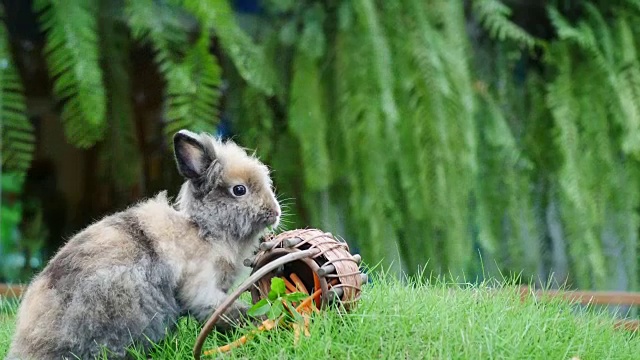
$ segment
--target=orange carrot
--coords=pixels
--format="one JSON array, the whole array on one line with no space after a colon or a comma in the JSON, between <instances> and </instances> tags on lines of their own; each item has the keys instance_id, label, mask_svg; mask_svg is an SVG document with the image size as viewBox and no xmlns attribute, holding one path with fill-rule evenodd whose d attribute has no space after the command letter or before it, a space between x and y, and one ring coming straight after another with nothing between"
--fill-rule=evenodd
<instances>
[{"instance_id":1,"label":"orange carrot","mask_svg":"<svg viewBox=\"0 0 640 360\"><path fill-rule=\"evenodd\" d=\"M298 291L300 291L308 295L309 293L305 286L299 277L295 273L291 273L290 276L291 280L294 282L298 289Z\"/></svg>"},{"instance_id":2,"label":"orange carrot","mask_svg":"<svg viewBox=\"0 0 640 360\"><path fill-rule=\"evenodd\" d=\"M284 277L280 277L284 280L286 288L290 291L288 292L295 292L297 291L295 285L292 284L287 278L283 276Z\"/></svg>"},{"instance_id":3,"label":"orange carrot","mask_svg":"<svg viewBox=\"0 0 640 360\"><path fill-rule=\"evenodd\" d=\"M318 275L314 272L313 271L314 283L314 291L321 289L320 281ZM319 307L320 299L320 293L318 293L318 295L313 298L313 302L314 301L316 305L315 308Z\"/></svg>"},{"instance_id":4,"label":"orange carrot","mask_svg":"<svg viewBox=\"0 0 640 360\"><path fill-rule=\"evenodd\" d=\"M212 355L218 352L221 353L228 352L232 350L233 348L238 347L246 343L248 339L248 335L245 335L235 341L223 346L221 346L214 350L208 350L204 352L204 355L207 356Z\"/></svg>"},{"instance_id":5,"label":"orange carrot","mask_svg":"<svg viewBox=\"0 0 640 360\"><path fill-rule=\"evenodd\" d=\"M263 322L257 329L253 331L248 334L241 337L237 340L228 344L221 346L214 350L208 350L204 352L205 356L211 355L217 352L222 353L230 351L234 348L244 344L248 341L249 338L253 337L256 333L267 330L271 330L275 325L276 321L269 319Z\"/></svg>"},{"instance_id":6,"label":"orange carrot","mask_svg":"<svg viewBox=\"0 0 640 360\"><path fill-rule=\"evenodd\" d=\"M318 289L310 296L304 299L296 309L296 311L299 311L309 306L311 303L314 297L315 297L322 292L322 289Z\"/></svg>"}]
</instances>

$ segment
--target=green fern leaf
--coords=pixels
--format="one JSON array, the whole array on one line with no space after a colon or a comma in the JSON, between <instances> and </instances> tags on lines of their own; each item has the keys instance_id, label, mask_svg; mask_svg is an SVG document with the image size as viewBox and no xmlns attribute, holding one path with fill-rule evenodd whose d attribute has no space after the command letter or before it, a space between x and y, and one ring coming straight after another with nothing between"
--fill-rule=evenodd
<instances>
[{"instance_id":1,"label":"green fern leaf","mask_svg":"<svg viewBox=\"0 0 640 360\"><path fill-rule=\"evenodd\" d=\"M614 91L618 94L620 107L625 115L625 117L618 119L624 123L622 124L625 130L625 135L622 141L622 149L625 153L634 155L636 159L640 159L640 64L638 61L636 49L636 43L629 24L622 15L617 22L618 48L621 49L621 68L619 76L618 87Z\"/></svg>"},{"instance_id":2,"label":"green fern leaf","mask_svg":"<svg viewBox=\"0 0 640 360\"><path fill-rule=\"evenodd\" d=\"M274 117L273 112L264 94L251 85L237 83L230 86L230 91L234 93L228 97L233 103L228 106L229 109L235 109L231 115L233 122L233 127L238 130L239 142L255 150L265 162L272 156L275 144L274 137Z\"/></svg>"},{"instance_id":3,"label":"green fern leaf","mask_svg":"<svg viewBox=\"0 0 640 360\"><path fill-rule=\"evenodd\" d=\"M4 11L0 5L0 128L2 145L0 151L2 169L6 172L14 172L22 178L30 166L35 146L35 139L33 126L26 115L26 107L22 84L12 60L7 31L4 25Z\"/></svg>"},{"instance_id":4,"label":"green fern leaf","mask_svg":"<svg viewBox=\"0 0 640 360\"><path fill-rule=\"evenodd\" d=\"M387 135L389 139L389 149L394 154L398 154L399 143L397 137L397 125L399 121L399 115L393 91L394 85L394 77L392 71L392 59L388 44L382 27L379 21L377 11L372 0L357 0L355 6L363 27L369 35L369 39L370 45L374 53L373 64L373 74L376 78L378 86L380 104L382 112L385 117L385 124Z\"/></svg>"},{"instance_id":5,"label":"green fern leaf","mask_svg":"<svg viewBox=\"0 0 640 360\"><path fill-rule=\"evenodd\" d=\"M85 148L91 146L103 138L106 122L106 99L99 60L99 42L97 33L96 10L95 4L89 1L35 0L34 9L39 15L40 26L46 33L45 55L50 73L54 81L53 92L63 103L62 116L68 141L77 146Z\"/></svg>"},{"instance_id":6,"label":"green fern leaf","mask_svg":"<svg viewBox=\"0 0 640 360\"><path fill-rule=\"evenodd\" d=\"M221 71L215 57L209 53L209 37L202 37L195 46L186 55L184 62L173 67L167 72L168 90L168 109L167 114L168 122L165 128L166 135L170 137L177 131L185 127L197 132L213 132L218 121L218 113L217 108L220 95L219 90L221 78Z\"/></svg>"},{"instance_id":7,"label":"green fern leaf","mask_svg":"<svg viewBox=\"0 0 640 360\"><path fill-rule=\"evenodd\" d=\"M635 15L639 15L640 13L640 1L638 0L621 0L621 1L631 12L635 12L634 16Z\"/></svg>"},{"instance_id":8,"label":"green fern leaf","mask_svg":"<svg viewBox=\"0 0 640 360\"><path fill-rule=\"evenodd\" d=\"M575 79L580 79L584 74L574 72L568 44L557 44L555 48L558 70L558 77L548 85L547 102L553 116L557 132L556 143L562 156L562 165L559 171L559 180L562 198L563 218L565 224L569 247L578 286L583 287L595 286L600 289L606 284L606 263L598 233L598 225L599 221L597 201L593 197L588 196L590 187L589 180L589 172L586 166L597 161L589 158L590 154L583 151L583 138L580 121L581 115L588 114L580 111L581 102L582 98L578 92L582 85L575 84ZM584 108L591 106L588 99Z\"/></svg>"},{"instance_id":9,"label":"green fern leaf","mask_svg":"<svg viewBox=\"0 0 640 360\"><path fill-rule=\"evenodd\" d=\"M523 45L529 48L533 48L537 42L535 38L520 27L509 20L511 13L511 9L499 0L474 0L473 5L474 12L478 14L481 22L489 32L491 36L501 41L510 40Z\"/></svg>"},{"instance_id":10,"label":"green fern leaf","mask_svg":"<svg viewBox=\"0 0 640 360\"><path fill-rule=\"evenodd\" d=\"M392 253L388 253L385 248L394 244L396 237L385 232L385 228L394 221L389 220L388 210L393 204L390 192L379 190L391 188L389 179L391 151L384 138L384 125L385 118L378 103L370 100L379 98L379 80L371 81L373 54L369 35L363 26L354 26L338 32L335 45L336 62L335 69L336 92L335 97L337 103L335 136L340 136L341 142L349 145L345 150L344 158L335 160L341 162L341 167L355 170L346 172L344 181L348 184L349 192L345 195L353 215L350 220L354 227L358 229L356 238L367 239L367 246L362 247L363 255L390 263ZM384 225L370 219L386 219ZM345 4L343 8L350 8L353 4ZM376 193L375 198L368 195Z\"/></svg>"},{"instance_id":11,"label":"green fern leaf","mask_svg":"<svg viewBox=\"0 0 640 360\"><path fill-rule=\"evenodd\" d=\"M160 66L168 66L172 63L179 63L184 56L184 52L192 46L191 42L194 34L200 35L197 21L192 14L185 11L185 9L172 2L158 2L151 0L126 0L124 11L134 39L141 42L150 43L156 53L156 60Z\"/></svg>"},{"instance_id":12,"label":"green fern leaf","mask_svg":"<svg viewBox=\"0 0 640 360\"><path fill-rule=\"evenodd\" d=\"M289 127L293 134L298 138L302 152L302 158L304 166L304 173L307 186L311 191L325 190L331 181L331 171L327 146L327 123L323 108L323 99L318 64L300 48L296 54L293 67L293 76L290 93L289 106Z\"/></svg>"},{"instance_id":13,"label":"green fern leaf","mask_svg":"<svg viewBox=\"0 0 640 360\"><path fill-rule=\"evenodd\" d=\"M584 51L595 60L594 69L611 74L613 70L611 65L602 51L599 46L595 33L590 24L584 21L579 22L578 27L574 27L554 8L549 6L548 13L551 21L558 33L559 38L574 44ZM592 10L590 16L598 16ZM611 77L608 79L611 81Z\"/></svg>"},{"instance_id":14,"label":"green fern leaf","mask_svg":"<svg viewBox=\"0 0 640 360\"><path fill-rule=\"evenodd\" d=\"M580 24L578 28L573 27L560 13L558 10L553 7L549 7L548 10L549 17L553 25L557 30L559 38L563 40L568 40L578 45L583 49L588 51L596 55L600 53L593 32L583 23Z\"/></svg>"},{"instance_id":15,"label":"green fern leaf","mask_svg":"<svg viewBox=\"0 0 640 360\"><path fill-rule=\"evenodd\" d=\"M167 121L165 132L169 141L176 131L186 128L195 131L213 132L218 120L217 106L220 95L219 88L221 77L221 71L216 59L209 51L209 37L207 31L203 31L194 45L189 44L189 37L184 27L174 23L165 21L164 9L151 0L128 0L126 8L128 21L136 38L150 42L154 48L156 64L166 80ZM178 49L184 49L180 57L176 55ZM206 20L199 18L200 13L192 13L202 22ZM171 31L165 30L168 23Z\"/></svg>"},{"instance_id":16,"label":"green fern leaf","mask_svg":"<svg viewBox=\"0 0 640 360\"><path fill-rule=\"evenodd\" d=\"M273 95L275 90L275 74L266 61L263 49L250 38L238 25L235 20L235 16L228 0L185 0L183 5L201 19L205 33L212 28L220 39L222 46L233 62L239 73L248 83L264 92L268 96Z\"/></svg>"},{"instance_id":17,"label":"green fern leaf","mask_svg":"<svg viewBox=\"0 0 640 360\"><path fill-rule=\"evenodd\" d=\"M126 28L118 20L119 16L100 17L99 26L104 57L109 60L104 62L105 83L109 96L107 104L108 124L104 139L100 144L100 159L98 166L103 176L111 180L117 191L125 191L140 181L142 170L142 162L131 98L131 81L129 71L130 38ZM100 1L100 13L120 14L119 2L107 1Z\"/></svg>"},{"instance_id":18,"label":"green fern leaf","mask_svg":"<svg viewBox=\"0 0 640 360\"><path fill-rule=\"evenodd\" d=\"M607 22L599 9L591 3L588 2L584 5L586 13L586 18L591 28L592 26L595 39L598 39L597 43L608 63L612 63L615 55L615 46L613 40L613 36L611 32L610 26Z\"/></svg>"}]
</instances>

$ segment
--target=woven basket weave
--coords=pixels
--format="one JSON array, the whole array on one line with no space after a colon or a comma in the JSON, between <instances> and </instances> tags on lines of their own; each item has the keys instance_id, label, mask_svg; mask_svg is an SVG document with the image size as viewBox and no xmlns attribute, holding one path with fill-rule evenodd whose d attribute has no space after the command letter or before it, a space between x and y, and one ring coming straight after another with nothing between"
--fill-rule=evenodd
<instances>
[{"instance_id":1,"label":"woven basket weave","mask_svg":"<svg viewBox=\"0 0 640 360\"><path fill-rule=\"evenodd\" d=\"M267 237L261 245L257 255L247 264L253 267L253 273L272 261L289 253L317 248L319 252L315 255L289 263L263 277L251 288L252 300L254 304L267 295L270 289L271 278L275 276L287 276L292 273L296 273L301 279L307 289L312 289L314 285L313 272L319 277L322 294L320 307L325 306L337 297L348 311L360 297L362 281L364 277L359 269L360 255L353 256L350 252L348 244L337 239L332 234L315 229L296 229ZM337 279L338 283L332 286L332 291L328 291L328 284L332 279Z\"/></svg>"}]
</instances>

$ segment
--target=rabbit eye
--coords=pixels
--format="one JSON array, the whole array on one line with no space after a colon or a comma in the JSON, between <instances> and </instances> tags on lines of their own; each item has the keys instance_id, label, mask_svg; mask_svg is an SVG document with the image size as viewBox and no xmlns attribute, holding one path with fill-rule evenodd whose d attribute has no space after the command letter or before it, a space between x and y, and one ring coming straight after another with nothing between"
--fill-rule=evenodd
<instances>
[{"instance_id":1,"label":"rabbit eye","mask_svg":"<svg viewBox=\"0 0 640 360\"><path fill-rule=\"evenodd\" d=\"M245 186L243 185L234 185L232 189L232 194L237 197L239 197L245 195L247 192L247 190Z\"/></svg>"}]
</instances>

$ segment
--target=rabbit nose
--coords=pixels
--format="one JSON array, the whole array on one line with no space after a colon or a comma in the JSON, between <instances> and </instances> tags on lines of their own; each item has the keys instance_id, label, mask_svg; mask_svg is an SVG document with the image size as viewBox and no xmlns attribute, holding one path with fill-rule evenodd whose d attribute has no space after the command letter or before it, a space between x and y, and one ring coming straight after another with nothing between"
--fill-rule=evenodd
<instances>
[{"instance_id":1,"label":"rabbit nose","mask_svg":"<svg viewBox=\"0 0 640 360\"><path fill-rule=\"evenodd\" d=\"M274 208L269 211L270 218L271 217L276 218L280 217L281 213L280 209L278 208Z\"/></svg>"},{"instance_id":2,"label":"rabbit nose","mask_svg":"<svg viewBox=\"0 0 640 360\"><path fill-rule=\"evenodd\" d=\"M265 216L266 214L267 222L270 224L275 224L278 222L279 218L281 215L281 211L279 207L272 207L267 210Z\"/></svg>"}]
</instances>

